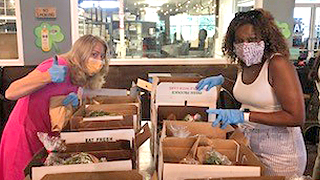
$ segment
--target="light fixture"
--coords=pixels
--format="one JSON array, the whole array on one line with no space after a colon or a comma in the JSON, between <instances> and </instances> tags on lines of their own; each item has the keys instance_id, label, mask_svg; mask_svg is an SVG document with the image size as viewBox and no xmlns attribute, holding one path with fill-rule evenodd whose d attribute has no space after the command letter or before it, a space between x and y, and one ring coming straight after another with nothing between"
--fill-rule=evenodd
<instances>
[{"instance_id":1,"label":"light fixture","mask_svg":"<svg viewBox=\"0 0 320 180\"><path fill-rule=\"evenodd\" d=\"M104 8L112 9L115 8L119 8L120 6L120 5L119 1L82 1L84 2L80 3L80 7L85 8L99 7Z\"/></svg>"},{"instance_id":2,"label":"light fixture","mask_svg":"<svg viewBox=\"0 0 320 180\"><path fill-rule=\"evenodd\" d=\"M145 3L149 5L149 7L160 7L164 4L168 2L167 0L145 0L144 4Z\"/></svg>"}]
</instances>

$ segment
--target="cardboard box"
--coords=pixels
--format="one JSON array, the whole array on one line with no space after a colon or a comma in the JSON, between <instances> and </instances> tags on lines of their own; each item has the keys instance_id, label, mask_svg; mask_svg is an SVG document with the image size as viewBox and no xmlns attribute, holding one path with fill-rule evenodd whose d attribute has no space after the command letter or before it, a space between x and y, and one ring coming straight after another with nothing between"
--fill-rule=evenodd
<instances>
[{"instance_id":1,"label":"cardboard box","mask_svg":"<svg viewBox=\"0 0 320 180\"><path fill-rule=\"evenodd\" d=\"M212 88L210 91L199 91L195 88L197 84L201 79L200 77L180 77L177 76L173 77L153 77L153 80L151 96L151 117L152 127L153 133L151 137L151 150L154 155L156 161L157 154L158 150L159 134L161 130L162 121L168 119L169 115L174 114L177 120L182 119L188 114L194 115L198 112L201 116L203 121L207 121L211 122L215 120L215 115L208 115L205 111L210 108L216 108L216 104L218 96L220 90L220 86Z\"/></svg>"},{"instance_id":2,"label":"cardboard box","mask_svg":"<svg viewBox=\"0 0 320 180\"><path fill-rule=\"evenodd\" d=\"M57 180L55 179L64 180L110 180L143 180L143 178L141 174L135 170L131 170L133 171L119 171L101 172L81 173L69 173L61 174L47 175L42 179L45 180Z\"/></svg>"},{"instance_id":3,"label":"cardboard box","mask_svg":"<svg viewBox=\"0 0 320 180\"><path fill-rule=\"evenodd\" d=\"M238 142L233 139L227 139L227 133L231 130L230 126L224 130L216 127L212 127L210 123L203 123L195 122L191 123L180 121L164 121L160 142L158 169L158 180L166 179L175 180L195 178L241 177L245 177L260 176L264 170L264 166L251 150L242 142ZM215 150L227 156L232 161L234 165L229 166L221 165L203 165L183 164L179 164L180 161L187 156L197 138L193 137L183 138L172 137L172 132L170 129L171 124L172 125L184 126L191 133L190 136L201 134L205 135L212 140ZM197 151L202 151L200 147ZM239 132L238 136L242 136ZM240 137L236 139L244 139Z\"/></svg>"},{"instance_id":4,"label":"cardboard box","mask_svg":"<svg viewBox=\"0 0 320 180\"><path fill-rule=\"evenodd\" d=\"M141 133L134 133L133 129L126 130L130 136L125 137L126 135L120 138L115 136L121 140L115 140L114 138L112 142L94 142L88 141L91 143L86 142L86 138L91 138L90 133L96 133L98 131L76 132L61 133L62 139L66 138L67 146L66 152L60 155L68 157L71 153L78 152L86 152L96 156L96 157L101 158L103 157L107 159L107 162L87 164L66 165L54 166L43 166L45 159L48 155L47 151L43 149L34 156L25 170L25 175L32 174L32 180L39 180L47 174L67 173L80 172L91 172L110 171L131 170L138 167L138 148L151 136L150 130L147 124L142 128ZM108 135L105 137L100 137L103 139L112 139ZM124 130L108 130L111 131L126 131ZM73 136L78 136L81 137L77 139ZM71 137L68 133L73 133ZM88 133L90 134L83 134L84 133ZM124 134L123 132L120 134ZM132 138L132 134L134 134Z\"/></svg>"},{"instance_id":5,"label":"cardboard box","mask_svg":"<svg viewBox=\"0 0 320 180\"><path fill-rule=\"evenodd\" d=\"M104 88L100 88L102 89L97 89L93 90L89 89L83 89L83 93L84 97L88 97L103 96L126 96L128 94L128 90L126 89L116 89Z\"/></svg>"},{"instance_id":6,"label":"cardboard box","mask_svg":"<svg viewBox=\"0 0 320 180\"><path fill-rule=\"evenodd\" d=\"M56 179L63 180L143 180L143 178L141 174L136 170L132 170L130 171L119 171L99 172L87 172L69 173L55 174L51 174L45 175L43 179L41 180L58 180Z\"/></svg>"},{"instance_id":7,"label":"cardboard box","mask_svg":"<svg viewBox=\"0 0 320 180\"><path fill-rule=\"evenodd\" d=\"M99 105L83 105L75 112L67 125L62 131L88 131L97 130L118 129L134 129L136 132L139 128L139 124L138 115L139 114L137 106L133 105L123 104L103 104ZM119 114L124 117L119 120L118 116L114 116L114 119L105 120L102 116L101 119L96 119L92 121L84 121L84 117L88 116L88 114L93 111L101 111ZM108 116L111 117L113 116ZM95 117L98 118L100 117Z\"/></svg>"},{"instance_id":8,"label":"cardboard box","mask_svg":"<svg viewBox=\"0 0 320 180\"><path fill-rule=\"evenodd\" d=\"M51 166L33 167L32 170L32 180L41 180L45 175L50 174L64 173L81 172L90 172L111 171L123 171L132 170L132 165L130 160L124 160L122 161L114 161L99 163L86 164L68 165L55 166Z\"/></svg>"},{"instance_id":9,"label":"cardboard box","mask_svg":"<svg viewBox=\"0 0 320 180\"><path fill-rule=\"evenodd\" d=\"M285 177L283 176L262 176L258 177L239 177L223 178L213 178L197 179L184 179L187 180L285 180Z\"/></svg>"},{"instance_id":10,"label":"cardboard box","mask_svg":"<svg viewBox=\"0 0 320 180\"><path fill-rule=\"evenodd\" d=\"M125 105L132 105L136 106L137 110L136 109L137 115L137 120L134 125L135 129L137 129L137 130L141 128L141 118L142 120L141 111L141 101L139 97L139 96L134 97L128 96L96 96L85 102L88 105L106 104Z\"/></svg>"}]
</instances>

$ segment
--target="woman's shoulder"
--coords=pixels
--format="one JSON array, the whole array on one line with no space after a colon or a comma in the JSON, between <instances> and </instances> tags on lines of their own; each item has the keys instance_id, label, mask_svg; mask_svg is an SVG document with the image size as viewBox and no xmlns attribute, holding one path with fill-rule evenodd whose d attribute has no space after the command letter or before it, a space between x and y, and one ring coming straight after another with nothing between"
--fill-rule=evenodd
<instances>
[{"instance_id":1,"label":"woman's shoulder","mask_svg":"<svg viewBox=\"0 0 320 180\"><path fill-rule=\"evenodd\" d=\"M41 63L38 65L36 69L42 72L43 72L47 71L51 66L52 68L53 61L53 57L52 57L50 58L49 58L45 60ZM67 65L67 61L65 60L66 59L60 56L58 56L58 64L61 65Z\"/></svg>"},{"instance_id":2,"label":"woman's shoulder","mask_svg":"<svg viewBox=\"0 0 320 180\"><path fill-rule=\"evenodd\" d=\"M274 54L270 57L268 61L269 61L269 69L270 67L273 68L278 68L284 66L290 66L291 64L289 60L290 59L288 59L283 55L280 53L276 53Z\"/></svg>"},{"instance_id":3,"label":"woman's shoulder","mask_svg":"<svg viewBox=\"0 0 320 180\"><path fill-rule=\"evenodd\" d=\"M283 55L279 53L275 54L269 59L269 72L271 76L274 75L280 75L284 73L288 73L294 69L294 67L290 60Z\"/></svg>"}]
</instances>

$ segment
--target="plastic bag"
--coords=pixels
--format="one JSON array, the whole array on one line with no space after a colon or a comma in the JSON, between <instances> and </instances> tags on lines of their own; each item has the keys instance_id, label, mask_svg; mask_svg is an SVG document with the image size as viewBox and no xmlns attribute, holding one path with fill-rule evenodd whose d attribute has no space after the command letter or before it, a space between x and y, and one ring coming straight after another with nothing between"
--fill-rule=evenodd
<instances>
[{"instance_id":1,"label":"plastic bag","mask_svg":"<svg viewBox=\"0 0 320 180\"><path fill-rule=\"evenodd\" d=\"M286 177L286 180L312 180L312 177L310 176L299 176L295 174L296 175L294 175L290 177Z\"/></svg>"},{"instance_id":2,"label":"plastic bag","mask_svg":"<svg viewBox=\"0 0 320 180\"><path fill-rule=\"evenodd\" d=\"M223 155L222 154L218 152L213 149L209 151L206 154L206 159L204 163L204 164L217 165L232 165L232 163L228 158L227 156Z\"/></svg>"},{"instance_id":3,"label":"plastic bag","mask_svg":"<svg viewBox=\"0 0 320 180\"><path fill-rule=\"evenodd\" d=\"M188 122L202 121L201 120L202 118L200 114L198 113L194 115L188 114L186 115L183 120L187 121Z\"/></svg>"},{"instance_id":4,"label":"plastic bag","mask_svg":"<svg viewBox=\"0 0 320 180\"><path fill-rule=\"evenodd\" d=\"M200 162L195 159L191 157L185 157L187 158L183 158L179 163L184 164L200 164Z\"/></svg>"},{"instance_id":5,"label":"plastic bag","mask_svg":"<svg viewBox=\"0 0 320 180\"><path fill-rule=\"evenodd\" d=\"M189 132L186 126L176 125L170 124L170 127L169 125L171 132L172 132L174 137L184 138L188 137L191 133L190 130Z\"/></svg>"},{"instance_id":6,"label":"plastic bag","mask_svg":"<svg viewBox=\"0 0 320 180\"><path fill-rule=\"evenodd\" d=\"M65 160L64 160L63 164L67 165L70 164L84 164L95 163L99 162L99 159L98 159L94 156L90 154L82 152L79 153L75 154L74 154L70 157Z\"/></svg>"},{"instance_id":7,"label":"plastic bag","mask_svg":"<svg viewBox=\"0 0 320 180\"><path fill-rule=\"evenodd\" d=\"M43 144L48 153L48 158L47 156L45 163L44 161L45 166L47 166L58 165L63 164L64 160L63 158L60 158L58 152L62 152L66 150L66 145L64 141L58 137L54 136L51 137L47 134L49 133L38 132L37 134L40 140Z\"/></svg>"}]
</instances>

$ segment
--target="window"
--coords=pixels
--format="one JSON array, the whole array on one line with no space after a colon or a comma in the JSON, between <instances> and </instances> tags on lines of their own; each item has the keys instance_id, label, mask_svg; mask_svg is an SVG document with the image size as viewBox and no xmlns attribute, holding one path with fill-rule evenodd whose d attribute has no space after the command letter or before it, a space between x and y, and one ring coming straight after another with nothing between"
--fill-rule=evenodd
<instances>
[{"instance_id":1,"label":"window","mask_svg":"<svg viewBox=\"0 0 320 180\"><path fill-rule=\"evenodd\" d=\"M299 57L303 59L308 59L311 57L315 56L315 54L319 51L320 47L320 4L315 3L311 4L306 3L304 4L300 4L296 2L296 5L294 9L294 16L293 37L292 46L297 49L299 50ZM302 2L302 0L299 1ZM311 2L311 0L310 1L307 2Z\"/></svg>"},{"instance_id":2,"label":"window","mask_svg":"<svg viewBox=\"0 0 320 180\"><path fill-rule=\"evenodd\" d=\"M16 10L21 8L19 8L19 1L17 0L0 0L0 65L23 65L23 61L22 44L21 40L22 40L20 21L20 10L18 11Z\"/></svg>"},{"instance_id":3,"label":"window","mask_svg":"<svg viewBox=\"0 0 320 180\"><path fill-rule=\"evenodd\" d=\"M173 59L208 58L213 59L215 52L214 52L216 33L216 24L218 16L216 14L217 0L199 0L195 1L191 0L155 0L138 1L140 0L127 1L123 4L124 16L123 29L119 28L120 24L122 20L119 16L119 7L122 5L117 1L92 1L80 0L78 6L78 22L79 35L90 34L98 35L107 41L111 50L111 56L115 59L164 59L168 58Z\"/></svg>"}]
</instances>

